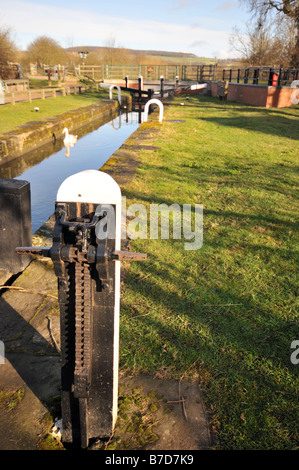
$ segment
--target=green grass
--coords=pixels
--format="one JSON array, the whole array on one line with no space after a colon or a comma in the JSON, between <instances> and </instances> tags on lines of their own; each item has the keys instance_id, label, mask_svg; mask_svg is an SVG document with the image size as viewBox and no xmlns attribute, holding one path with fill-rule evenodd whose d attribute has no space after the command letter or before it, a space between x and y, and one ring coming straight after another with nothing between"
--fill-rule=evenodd
<instances>
[{"instance_id":1,"label":"green grass","mask_svg":"<svg viewBox=\"0 0 299 470\"><path fill-rule=\"evenodd\" d=\"M29 85L30 89L34 89L49 88L49 82L47 78L43 79L31 78L29 80ZM57 81L56 84L53 80L52 84L54 82L56 87L57 85Z\"/></svg>"},{"instance_id":2,"label":"green grass","mask_svg":"<svg viewBox=\"0 0 299 470\"><path fill-rule=\"evenodd\" d=\"M150 373L160 377L198 381L202 387L211 425L216 437L216 447L222 449L299 449L298 418L299 366L290 362L292 340L299 339L297 286L296 277L298 270L298 201L297 197L298 171L299 107L279 109L266 109L192 95L187 102L183 96L176 98L165 109L164 121L151 144L160 147L156 152L140 151L142 164L135 179L123 192L127 197L127 206L135 202L144 204L149 211L150 204L204 204L203 247L196 251L184 250L184 240L132 240L130 250L149 253L145 263L135 262L126 267L126 280L122 293L120 367L131 373ZM185 123L169 123L166 119L184 119Z\"/></svg>"},{"instance_id":3,"label":"green grass","mask_svg":"<svg viewBox=\"0 0 299 470\"><path fill-rule=\"evenodd\" d=\"M20 388L14 391L10 391L0 390L0 410L4 410L7 412L13 411L17 406L23 399L25 392L24 388Z\"/></svg>"},{"instance_id":4,"label":"green grass","mask_svg":"<svg viewBox=\"0 0 299 470\"><path fill-rule=\"evenodd\" d=\"M39 120L45 118L52 117L77 108L94 104L103 99L109 99L109 90L105 89L102 89L97 92L87 92L80 94L74 95L60 96L56 98L48 98L44 100L34 100L30 103L26 102L18 103L14 106L10 105L5 105L0 107L0 134L11 131L16 127L21 125L27 122ZM39 112L35 112L34 107L39 107Z\"/></svg>"}]
</instances>

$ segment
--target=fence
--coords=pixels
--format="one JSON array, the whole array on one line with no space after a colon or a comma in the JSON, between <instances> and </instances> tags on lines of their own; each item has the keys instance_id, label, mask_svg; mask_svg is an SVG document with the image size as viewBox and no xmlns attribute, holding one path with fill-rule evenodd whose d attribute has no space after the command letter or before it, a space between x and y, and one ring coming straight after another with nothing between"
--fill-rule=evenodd
<instances>
[{"instance_id":1,"label":"fence","mask_svg":"<svg viewBox=\"0 0 299 470\"><path fill-rule=\"evenodd\" d=\"M76 67L76 72L79 77L89 77L96 81L100 81L112 79L124 79L127 75L129 79L137 79L140 75L146 80L159 80L162 74L165 80L174 80L178 76L181 81L207 81L216 79L217 69L217 64L205 65L135 65L131 64L117 65L86 65L88 64Z\"/></svg>"},{"instance_id":2,"label":"fence","mask_svg":"<svg viewBox=\"0 0 299 470\"><path fill-rule=\"evenodd\" d=\"M80 93L87 90L89 87L81 86L71 86L65 88L63 87L59 88L37 89L25 91L20 91L5 93L5 104L11 103L11 105L15 105L17 101L27 102L31 103L32 100L41 99L43 100L50 97L56 98L58 95L63 96Z\"/></svg>"},{"instance_id":3,"label":"fence","mask_svg":"<svg viewBox=\"0 0 299 470\"><path fill-rule=\"evenodd\" d=\"M25 80L20 79L17 79L13 80L3 80L2 83L3 83L5 92L9 93L10 92L19 91L23 91L29 90L29 80L25 79Z\"/></svg>"},{"instance_id":4,"label":"fence","mask_svg":"<svg viewBox=\"0 0 299 470\"><path fill-rule=\"evenodd\" d=\"M247 67L249 68L237 69L223 69L222 76L223 81L235 82L239 83L242 81L246 84L262 85L275 86L285 86L290 85L292 81L297 80L299 76L299 69L289 69L266 67Z\"/></svg>"}]
</instances>

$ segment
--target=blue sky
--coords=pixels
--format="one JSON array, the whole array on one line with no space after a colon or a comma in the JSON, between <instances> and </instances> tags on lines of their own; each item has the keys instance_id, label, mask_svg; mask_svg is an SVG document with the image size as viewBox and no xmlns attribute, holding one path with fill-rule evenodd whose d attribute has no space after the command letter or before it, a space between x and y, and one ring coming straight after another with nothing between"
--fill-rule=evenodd
<instances>
[{"instance_id":1,"label":"blue sky","mask_svg":"<svg viewBox=\"0 0 299 470\"><path fill-rule=\"evenodd\" d=\"M1 15L0 27L9 26L12 30L14 40L20 48L25 49L33 39L42 35L49 36L56 40L64 47L85 45L96 46L104 46L109 40L114 39L117 46L136 49L190 52L199 56L223 58L231 57L235 54L230 49L228 39L233 27L238 26L241 30L250 16L244 7L240 7L239 0L226 1L220 0L164 0L138 1L122 0L104 1L90 0L86 2L79 0L8 0L0 0Z\"/></svg>"}]
</instances>

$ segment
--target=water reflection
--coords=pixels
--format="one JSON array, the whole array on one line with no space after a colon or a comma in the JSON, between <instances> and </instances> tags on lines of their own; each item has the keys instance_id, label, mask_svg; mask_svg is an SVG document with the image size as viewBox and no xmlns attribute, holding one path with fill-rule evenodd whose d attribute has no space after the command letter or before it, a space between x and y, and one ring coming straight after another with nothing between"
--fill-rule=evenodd
<instances>
[{"instance_id":1,"label":"water reflection","mask_svg":"<svg viewBox=\"0 0 299 470\"><path fill-rule=\"evenodd\" d=\"M106 124L102 122L88 126L84 129L77 130L78 140L75 146L65 146L62 139L58 139L43 147L10 162L0 166L0 178L15 178L30 181L31 195L32 227L33 233L42 225L53 212L57 191L61 183L70 175L86 169L100 169L108 159L137 128L142 118L136 113L128 112L120 115L113 115L115 122L113 127L111 118Z\"/></svg>"},{"instance_id":2,"label":"water reflection","mask_svg":"<svg viewBox=\"0 0 299 470\"><path fill-rule=\"evenodd\" d=\"M121 113L118 118L118 123L117 127L115 127L115 123L116 119L114 119L111 121L111 125L114 130L119 130L121 126Z\"/></svg>"}]
</instances>

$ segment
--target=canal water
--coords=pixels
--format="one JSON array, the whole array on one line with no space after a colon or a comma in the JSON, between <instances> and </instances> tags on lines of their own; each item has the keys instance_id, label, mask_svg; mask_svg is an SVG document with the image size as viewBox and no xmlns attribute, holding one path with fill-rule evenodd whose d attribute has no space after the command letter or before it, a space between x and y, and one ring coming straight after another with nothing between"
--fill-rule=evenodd
<instances>
[{"instance_id":1,"label":"canal water","mask_svg":"<svg viewBox=\"0 0 299 470\"><path fill-rule=\"evenodd\" d=\"M99 170L109 158L138 127L143 118L136 112L127 112L119 115L109 122L97 128L93 128L81 136L77 131L78 137L77 143L68 149L63 145L62 141L54 143L42 149L37 150L26 156L0 166L0 178L15 178L30 182L31 197L32 232L33 233L53 214L57 191L61 183L69 176L82 170L91 169Z\"/></svg>"}]
</instances>

